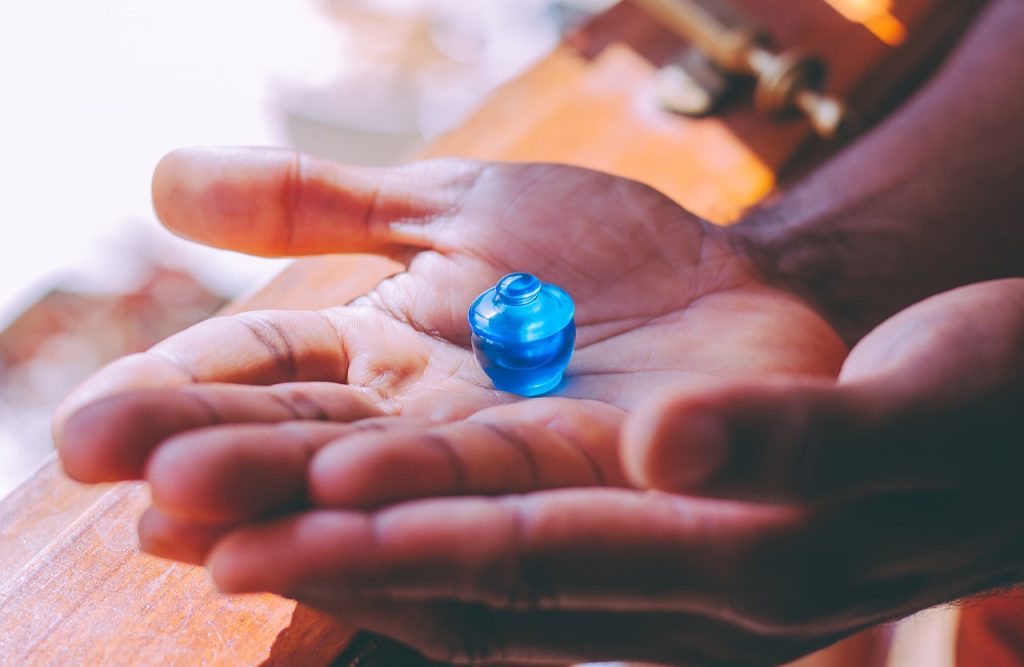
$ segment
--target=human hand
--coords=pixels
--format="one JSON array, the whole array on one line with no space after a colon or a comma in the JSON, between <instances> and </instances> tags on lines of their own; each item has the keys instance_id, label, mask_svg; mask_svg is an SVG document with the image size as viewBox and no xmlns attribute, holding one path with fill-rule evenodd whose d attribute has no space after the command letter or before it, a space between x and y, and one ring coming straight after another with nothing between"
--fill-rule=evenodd
<instances>
[{"instance_id":1,"label":"human hand","mask_svg":"<svg viewBox=\"0 0 1024 667\"><path fill-rule=\"evenodd\" d=\"M839 628L885 620L982 592L1017 586L1024 580L1024 524L1018 512L1024 492L1020 485L1024 431L1024 279L1011 279L967 286L929 299L886 321L853 349L835 386L814 382L732 383L706 395L670 395L641 409L627 427L624 460L630 479L639 485L682 494L789 506L805 514L787 535L781 532L755 560L767 580L750 592L763 598L769 616L790 621L799 632L824 622Z\"/></svg>"},{"instance_id":2,"label":"human hand","mask_svg":"<svg viewBox=\"0 0 1024 667\"><path fill-rule=\"evenodd\" d=\"M407 643L437 657L454 661L624 659L699 665L762 665L783 663L862 628L990 587L1019 582L1024 561L1024 528L1019 517L1024 395L1024 280L1006 280L959 289L916 305L879 327L853 350L837 382L787 377L717 381L646 404L630 417L624 431L621 467L629 481L616 488L563 489L487 498L422 498L367 511L363 506L381 500L368 488L336 506L243 526L218 539L204 560L224 591L276 591ZM333 461L338 478L367 468L367 461L395 461L395 449L375 451L355 443L356 453ZM460 485L492 476L466 447L461 476L431 490L438 496L456 495ZM556 469L564 453L557 447L531 447L535 470ZM494 408L498 411L532 409L572 410L577 401L547 399ZM422 428L412 437L392 437L411 449L432 450ZM142 534L181 536L157 515ZM376 466L385 485L396 483L386 466ZM436 474L443 464L436 460L423 474ZM602 461L611 477L616 461ZM484 438L478 448L497 447Z\"/></svg>"},{"instance_id":3,"label":"human hand","mask_svg":"<svg viewBox=\"0 0 1024 667\"><path fill-rule=\"evenodd\" d=\"M273 450L296 467L294 439L320 444L346 433L335 424L370 416L395 415L437 421L455 420L520 398L494 390L473 360L465 311L472 299L507 271L527 270L570 291L577 304L577 350L560 396L590 400L574 406L613 433L624 412L658 389L715 376L775 372L834 375L846 349L822 319L795 297L760 284L734 252L725 231L698 220L658 192L632 181L568 166L435 161L391 169L350 168L271 149L221 149L176 151L161 163L154 180L154 201L161 219L177 233L214 245L262 255L295 255L337 252L372 252L402 259L409 267L354 303L318 312L257 312L206 321L144 353L119 360L86 383L58 411L55 429L64 466L73 477L92 482L139 478L151 451L170 435L214 424L303 421L289 445ZM281 430L270 426L245 432L250 449L281 440ZM88 408L65 428L68 415L88 404ZM235 456L244 458L246 449L225 447ZM156 485L156 500L168 496ZM332 423L309 426L317 418Z\"/></svg>"},{"instance_id":4,"label":"human hand","mask_svg":"<svg viewBox=\"0 0 1024 667\"><path fill-rule=\"evenodd\" d=\"M272 150L175 153L160 166L153 186L157 211L173 230L210 243L264 255L372 251L409 261L409 269L354 303L320 312L251 313L208 321L154 348L109 366L68 399L54 421L65 469L84 482L144 478L151 482L154 505L140 525L144 549L181 560L201 563L220 536L246 523L310 506L374 505L442 493L498 493L567 486L624 484L616 453L618 429L625 412L655 390L717 376L781 372L834 375L846 350L825 323L798 299L759 284L732 251L726 232L697 220L664 197L634 182L571 167L437 162L390 170L349 169ZM577 300L578 348L560 397L523 401L491 389L469 353L465 308L473 297L509 270L529 270L568 289Z\"/></svg>"}]
</instances>

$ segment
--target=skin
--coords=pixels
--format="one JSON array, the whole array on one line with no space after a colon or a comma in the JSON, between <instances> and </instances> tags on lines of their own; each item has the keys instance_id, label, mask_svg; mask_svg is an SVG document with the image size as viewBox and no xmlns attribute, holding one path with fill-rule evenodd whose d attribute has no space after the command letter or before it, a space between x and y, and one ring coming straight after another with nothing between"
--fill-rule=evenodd
<instances>
[{"instance_id":1,"label":"skin","mask_svg":"<svg viewBox=\"0 0 1024 667\"><path fill-rule=\"evenodd\" d=\"M622 467L629 483L624 488L555 490L489 498L430 498L390 504L377 510L322 509L243 528L217 543L205 562L225 591L276 590L447 659L628 659L677 664L740 665L780 664L859 629L980 590L1013 584L1024 574L1024 530L1016 510L1024 496L1018 484L1024 397L1024 279L980 284L931 298L891 319L862 341L851 354L837 383L788 378L727 384L653 401L628 420L623 438ZM810 456L798 444L823 440L831 446ZM724 446L715 468L708 468L707 451ZM703 425L710 421L722 429L714 441ZM429 495L457 494L455 485ZM959 356L948 355L950 347L970 350Z\"/></svg>"},{"instance_id":2,"label":"skin","mask_svg":"<svg viewBox=\"0 0 1024 667\"><path fill-rule=\"evenodd\" d=\"M265 254L378 251L407 259L409 268L351 304L318 312L260 312L210 320L104 370L69 398L55 420L62 459L69 474L87 483L150 477L157 505L185 519L194 517L185 503L205 504L186 479L245 455L279 464L301 449L298 477L311 465L309 493L316 502L344 502L346 490L367 471L347 472L345 484L333 476L356 451L380 451L389 441L404 443L424 429L443 446L420 437L374 467L446 465L461 443L487 439L504 457L482 456L479 465L494 474L485 487L467 483L464 494L518 489L527 477L539 488L621 481L621 476L601 480L626 412L657 390L703 382L706 378L781 373L833 376L847 351L838 336L802 300L756 281L721 230L693 217L659 193L632 181L567 166L431 162L385 171L342 167L283 151L221 149L179 151L162 161L154 180L155 203L162 219L175 231L210 243ZM528 401L494 390L473 360L464 310L475 296L513 268L534 272L570 291L577 304L577 347L568 378L555 397ZM531 468L531 450L563 450L565 461L552 471ZM565 207L576 212L573 226L558 225ZM193 435L218 438L219 445L189 444ZM347 445L319 451L324 444L341 437ZM340 423L372 418L357 429ZM389 493L400 494L409 482L401 482Z\"/></svg>"},{"instance_id":3,"label":"skin","mask_svg":"<svg viewBox=\"0 0 1024 667\"><path fill-rule=\"evenodd\" d=\"M1020 211L1024 209L1024 190L1019 186L1024 164L1024 60L1019 57L1020 36L1024 30L1024 1L993 0L932 80L888 120L784 194L753 210L736 230L740 245L768 282L788 288L814 304L851 345L891 315L925 298L973 282L1024 275Z\"/></svg>"},{"instance_id":4,"label":"skin","mask_svg":"<svg viewBox=\"0 0 1024 667\"><path fill-rule=\"evenodd\" d=\"M599 426L604 440L613 442L624 413L660 388L684 386L711 377L773 373L834 375L847 349L822 318L797 297L757 282L721 230L695 218L664 196L636 182L567 166L490 164L452 161L425 162L391 170L356 169L276 150L202 149L173 152L157 169L153 185L157 212L170 229L209 244L268 255L373 251L407 259L409 268L351 304L318 312L257 312L206 321L144 353L116 362L80 388L57 413L56 430L65 467L72 476L89 483L139 477L153 447L175 433L217 424L400 416L409 423L446 422L476 415L553 430L574 447L582 437L579 425ZM555 393L578 402L536 400L517 406L518 397L494 390L473 359L465 310L474 297L513 269L532 272L567 289L576 301L577 347L567 382ZM531 439L535 429L522 433L490 431L500 443ZM566 209L575 212L571 226L562 222Z\"/></svg>"},{"instance_id":5,"label":"skin","mask_svg":"<svg viewBox=\"0 0 1024 667\"><path fill-rule=\"evenodd\" d=\"M641 184L570 167L432 161L386 171L349 168L275 151L189 150L166 157L153 180L157 211L169 228L198 241L261 255L375 252L406 261L408 269L352 304L319 312L259 313L212 320L103 370L68 399L56 417L56 436L66 470L82 481L148 479L154 503L140 523L141 545L151 553L207 565L221 590L279 592L405 642L435 657L459 661L625 659L704 665L778 664L865 627L945 601L1020 581L1024 529L1017 515L1024 388L1024 264L1019 230L1020 189L1011 186L1024 149L1020 66L1009 47L1024 25L1024 4L1005 0L994 3L950 65L905 109L788 194L729 230L713 228ZM568 382L552 397L523 401L490 389L468 351L464 305L508 270L528 270L567 289L577 299L579 339Z\"/></svg>"}]
</instances>

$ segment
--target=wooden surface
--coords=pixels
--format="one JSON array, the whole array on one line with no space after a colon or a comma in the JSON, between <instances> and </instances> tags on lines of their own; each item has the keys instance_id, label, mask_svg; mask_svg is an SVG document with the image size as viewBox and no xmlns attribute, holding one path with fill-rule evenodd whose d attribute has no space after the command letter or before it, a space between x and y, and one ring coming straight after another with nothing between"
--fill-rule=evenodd
<instances>
[{"instance_id":1,"label":"wooden surface","mask_svg":"<svg viewBox=\"0 0 1024 667\"><path fill-rule=\"evenodd\" d=\"M268 595L233 597L212 595L204 569L169 565L164 561L134 552L137 509L147 503L147 490L140 484L120 485L101 494L83 514L22 567L0 590L0 606L7 614L20 609L18 616L8 615L0 650L4 664L25 665L41 662L72 665L213 664L283 664L328 665L353 632L327 620L320 614Z\"/></svg>"},{"instance_id":2,"label":"wooden surface","mask_svg":"<svg viewBox=\"0 0 1024 667\"><path fill-rule=\"evenodd\" d=\"M147 557L135 551L135 520L148 501L144 487L137 485L86 488L65 480L51 461L0 506L0 665L62 664L179 665L327 664L351 642L352 631L294 603L269 596L222 597L208 585L204 570ZM458 129L438 139L424 154L496 159L568 162L625 175L657 186L696 213L726 224L770 192L781 174L803 170L814 155L809 129L800 121L778 126L754 114L742 99L722 116L693 121L662 112L654 101L652 75L681 45L675 38L628 4L616 7L584 29L522 77L501 89ZM916 39L969 3L897 0L892 13L908 28L911 39L901 50L888 47L862 26L848 21L822 0L736 0L764 20L782 46L799 46L827 57L833 69L833 91L879 104L900 73L913 69L907 61ZM400 267L379 258L328 257L298 261L268 286L235 305L234 310L257 308L315 308L346 302ZM849 652L836 651L814 659L814 665L866 664L864 640Z\"/></svg>"}]
</instances>

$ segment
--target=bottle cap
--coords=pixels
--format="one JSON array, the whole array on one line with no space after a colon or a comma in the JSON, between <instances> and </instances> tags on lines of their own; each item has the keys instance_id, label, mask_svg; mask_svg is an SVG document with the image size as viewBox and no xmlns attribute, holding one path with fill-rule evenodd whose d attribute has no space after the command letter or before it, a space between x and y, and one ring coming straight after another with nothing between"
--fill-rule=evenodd
<instances>
[{"instance_id":1,"label":"bottle cap","mask_svg":"<svg viewBox=\"0 0 1024 667\"><path fill-rule=\"evenodd\" d=\"M500 343L519 343L540 340L553 335L564 328L572 321L574 314L574 305L570 296L558 286L542 282L534 275L520 272L508 274L499 280L496 286L486 291L477 298L470 307L468 317L473 332L479 336Z\"/></svg>"}]
</instances>

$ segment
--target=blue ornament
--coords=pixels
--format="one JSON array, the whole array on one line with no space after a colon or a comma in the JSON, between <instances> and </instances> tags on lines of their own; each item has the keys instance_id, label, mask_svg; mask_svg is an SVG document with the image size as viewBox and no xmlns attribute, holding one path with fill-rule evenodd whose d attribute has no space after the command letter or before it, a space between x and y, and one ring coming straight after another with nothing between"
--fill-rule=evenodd
<instances>
[{"instance_id":1,"label":"blue ornament","mask_svg":"<svg viewBox=\"0 0 1024 667\"><path fill-rule=\"evenodd\" d=\"M574 304L567 292L555 285L544 283L530 273L512 273L500 279L497 285L478 296L469 308L468 317L472 332L472 344L476 359L497 389L526 396L535 396L551 391L559 385L573 352L575 340Z\"/></svg>"}]
</instances>

